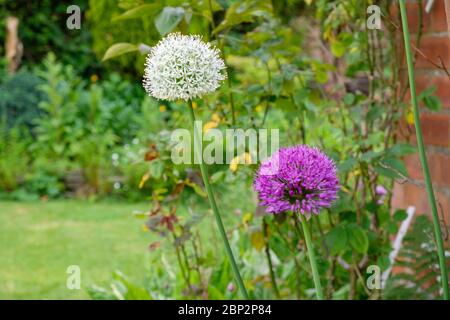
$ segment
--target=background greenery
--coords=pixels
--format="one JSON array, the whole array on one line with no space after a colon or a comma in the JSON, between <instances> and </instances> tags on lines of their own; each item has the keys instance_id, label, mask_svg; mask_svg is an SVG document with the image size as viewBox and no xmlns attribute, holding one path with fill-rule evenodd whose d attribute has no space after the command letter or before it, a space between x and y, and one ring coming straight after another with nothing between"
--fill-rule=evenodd
<instances>
[{"instance_id":1,"label":"background greenery","mask_svg":"<svg viewBox=\"0 0 450 320\"><path fill-rule=\"evenodd\" d=\"M327 299L437 298L434 245L427 232L429 224L426 218L417 220L402 253L403 263L414 271L412 275L396 275L384 291L366 289L365 268L374 263L385 271L389 266L390 241L407 215L404 210L394 210L390 203L394 180L409 183L402 157L416 149L400 141L397 128L412 119L410 107L404 100L407 88L401 83L396 23L386 23L385 31L366 31L366 6L376 2L387 18L392 1L328 0L235 0L164 0L102 0L78 1L83 13L81 30L65 29L67 1L1 1L0 21L12 14L21 20L19 32L25 51L20 71L8 76L3 61L0 77L0 222L2 266L0 270L1 298L86 298L103 299L200 298L221 299L238 297L229 266L217 244L198 168L186 165L174 165L171 158L170 130L187 127L188 119L185 103L157 101L145 96L141 83L145 51L169 32L195 33L220 48L228 68L228 79L216 93L195 102L197 115L211 128L278 128L282 146L304 143L322 148L337 164L342 187L335 205L310 221ZM315 297L301 230L291 213L267 217L259 207L251 186L256 165L216 165L209 167L234 252L238 253L243 279L253 298L311 299ZM83 291L72 292L64 288L67 265L80 264L83 274ZM419 98L432 111L441 108L431 86ZM378 185L388 190L386 196L376 192ZM5 41L4 26L0 27L0 43ZM413 264L421 256L422 264Z\"/></svg>"}]
</instances>

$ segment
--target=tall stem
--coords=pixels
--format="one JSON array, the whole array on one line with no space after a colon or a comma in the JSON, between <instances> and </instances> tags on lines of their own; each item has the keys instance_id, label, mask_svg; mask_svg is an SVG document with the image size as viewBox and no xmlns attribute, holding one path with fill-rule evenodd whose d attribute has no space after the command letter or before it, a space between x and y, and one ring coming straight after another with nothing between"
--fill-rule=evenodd
<instances>
[{"instance_id":1,"label":"tall stem","mask_svg":"<svg viewBox=\"0 0 450 320\"><path fill-rule=\"evenodd\" d=\"M202 160L202 147L199 148L194 148L200 163L200 168L202 177L205 187L211 208L214 213L217 225L225 247L226 252L231 263L233 273L238 286L244 299L249 299L249 297L246 290L240 274L228 240L218 207L217 206L212 188L209 182L209 178L206 166ZM190 112L189 112L194 131L195 146L201 146L201 137L200 136L195 125L195 116L193 107L191 99L189 102L189 106Z\"/></svg>"},{"instance_id":2,"label":"tall stem","mask_svg":"<svg viewBox=\"0 0 450 320\"><path fill-rule=\"evenodd\" d=\"M311 237L308 225L306 219L303 214L299 214L300 218L304 235L310 263L312 271L314 284L315 286L317 299L319 300L323 300L323 293L319 275L317 267L315 255L313 246L312 245Z\"/></svg>"},{"instance_id":3,"label":"tall stem","mask_svg":"<svg viewBox=\"0 0 450 320\"><path fill-rule=\"evenodd\" d=\"M405 46L406 56L408 71L409 83L411 94L411 99L413 106L414 121L415 125L419 155L425 179L425 184L432 213L433 219L437 250L441 275L441 282L444 300L449 300L448 275L447 276L445 257L442 237L438 213L430 175L428 166L421 128L416 90L414 76L414 67L412 59L408 24L405 0L399 0L403 30L403 34Z\"/></svg>"},{"instance_id":4,"label":"tall stem","mask_svg":"<svg viewBox=\"0 0 450 320\"><path fill-rule=\"evenodd\" d=\"M263 232L265 243L265 250L266 258L268 263L269 271L272 287L277 299L280 299L280 294L277 286L275 274L271 257L270 252L269 238L268 231L268 225L264 216L263 221Z\"/></svg>"}]
</instances>

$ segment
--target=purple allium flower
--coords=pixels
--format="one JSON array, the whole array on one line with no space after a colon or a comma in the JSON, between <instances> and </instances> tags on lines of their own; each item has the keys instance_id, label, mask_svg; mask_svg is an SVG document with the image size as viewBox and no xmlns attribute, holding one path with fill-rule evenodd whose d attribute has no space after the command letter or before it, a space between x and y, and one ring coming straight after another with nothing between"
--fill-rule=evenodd
<instances>
[{"instance_id":1,"label":"purple allium flower","mask_svg":"<svg viewBox=\"0 0 450 320\"><path fill-rule=\"evenodd\" d=\"M337 192L339 189L339 182L336 173L334 162L318 149L303 145L299 145L280 149L269 158L263 161L256 175L254 182L254 188L258 193L260 204L266 207L266 211L270 213L279 213L287 211L299 212L303 214L307 214L311 213L318 214L321 208L326 207L330 207L332 202L337 198Z\"/></svg>"}]
</instances>

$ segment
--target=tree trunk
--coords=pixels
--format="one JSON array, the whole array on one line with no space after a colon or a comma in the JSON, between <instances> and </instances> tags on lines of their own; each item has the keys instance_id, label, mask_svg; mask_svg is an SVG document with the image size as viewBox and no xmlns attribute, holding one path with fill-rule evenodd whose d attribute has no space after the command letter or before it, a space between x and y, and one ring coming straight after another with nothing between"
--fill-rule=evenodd
<instances>
[{"instance_id":1,"label":"tree trunk","mask_svg":"<svg viewBox=\"0 0 450 320\"><path fill-rule=\"evenodd\" d=\"M19 67L21 60L23 51L23 47L18 36L19 19L15 17L11 16L6 18L6 27L7 31L5 47L7 63L8 63L8 70L10 74L15 73Z\"/></svg>"}]
</instances>

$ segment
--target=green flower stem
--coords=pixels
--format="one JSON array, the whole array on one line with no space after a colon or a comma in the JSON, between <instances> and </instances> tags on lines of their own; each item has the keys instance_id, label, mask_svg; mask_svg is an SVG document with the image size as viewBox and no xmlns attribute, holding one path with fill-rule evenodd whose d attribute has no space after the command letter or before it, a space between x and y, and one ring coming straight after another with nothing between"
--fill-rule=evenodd
<instances>
[{"instance_id":1,"label":"green flower stem","mask_svg":"<svg viewBox=\"0 0 450 320\"><path fill-rule=\"evenodd\" d=\"M209 182L209 178L206 166L202 159L202 149L200 146L200 150L194 150L197 152L197 156L200 162L200 168L202 177L205 187L210 204L215 216L217 225L225 247L226 252L231 263L232 268L235 278L235 279L243 297L248 300L249 298L240 274L234 257L229 243L227 237L221 217L217 206L212 188ZM189 101L190 117L194 129L194 133L195 145L201 146L201 138L195 126L195 115L191 99Z\"/></svg>"},{"instance_id":2,"label":"green flower stem","mask_svg":"<svg viewBox=\"0 0 450 320\"><path fill-rule=\"evenodd\" d=\"M300 218L304 235L311 267L313 276L313 279L316 291L316 295L318 300L323 300L323 293L319 275L317 267L315 255L314 250L311 239L311 237L307 221L303 214L299 213Z\"/></svg>"},{"instance_id":3,"label":"green flower stem","mask_svg":"<svg viewBox=\"0 0 450 320\"><path fill-rule=\"evenodd\" d=\"M272 289L273 289L277 299L281 299L279 291L277 286L275 274L271 257L270 253L270 249L268 231L268 224L264 216L263 219L263 227L262 225L265 245L265 252L268 265L272 287Z\"/></svg>"},{"instance_id":4,"label":"green flower stem","mask_svg":"<svg viewBox=\"0 0 450 320\"><path fill-rule=\"evenodd\" d=\"M419 155L425 179L425 183L433 218L435 235L441 275L441 280L444 300L449 300L448 275L447 276L445 257L443 245L443 241L441 231L438 213L430 175L428 166L421 128L416 90L414 76L414 68L411 51L410 39L405 0L399 0L403 30L403 34L405 47L408 71L409 82L411 94L411 99L413 107L414 120L416 132Z\"/></svg>"}]
</instances>

